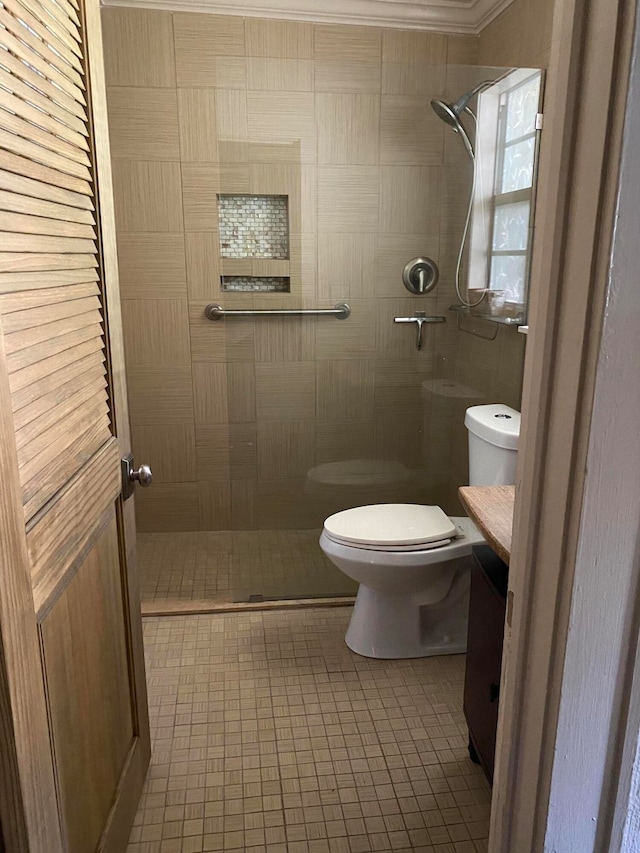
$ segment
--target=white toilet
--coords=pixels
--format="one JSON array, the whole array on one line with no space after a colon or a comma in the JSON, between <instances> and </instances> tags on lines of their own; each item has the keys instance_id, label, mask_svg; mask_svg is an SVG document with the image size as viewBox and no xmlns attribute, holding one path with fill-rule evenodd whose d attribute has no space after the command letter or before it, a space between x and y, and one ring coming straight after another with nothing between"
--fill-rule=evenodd
<instances>
[{"instance_id":1,"label":"white toilet","mask_svg":"<svg viewBox=\"0 0 640 853\"><path fill-rule=\"evenodd\" d=\"M484 539L467 517L450 518L438 507L415 504L378 504L345 510L327 518L320 539L320 547L335 565L360 585L345 641L354 652L367 657L389 659L418 657L465 652L466 647L469 574L471 547ZM507 406L495 404L470 407L466 412L465 425L469 432L469 479L471 485L514 484L521 414Z\"/></svg>"}]
</instances>

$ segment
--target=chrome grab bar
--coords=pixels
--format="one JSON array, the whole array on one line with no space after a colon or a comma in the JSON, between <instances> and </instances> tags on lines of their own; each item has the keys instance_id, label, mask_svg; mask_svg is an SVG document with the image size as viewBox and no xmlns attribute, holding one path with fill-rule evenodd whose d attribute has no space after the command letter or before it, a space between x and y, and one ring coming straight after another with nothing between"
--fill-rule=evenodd
<instances>
[{"instance_id":1,"label":"chrome grab bar","mask_svg":"<svg viewBox=\"0 0 640 853\"><path fill-rule=\"evenodd\" d=\"M422 333L424 324L431 323L444 323L447 319L443 316L426 316L426 312L416 312L414 316L410 317L394 317L394 323L413 323L417 324L416 347L419 351L422 347Z\"/></svg>"},{"instance_id":2,"label":"chrome grab bar","mask_svg":"<svg viewBox=\"0 0 640 853\"><path fill-rule=\"evenodd\" d=\"M226 309L221 305L214 303L207 305L204 313L208 319L214 321L229 317L256 316L333 316L337 319L343 320L348 318L351 313L350 305L343 302L337 304L334 308L324 309Z\"/></svg>"}]
</instances>

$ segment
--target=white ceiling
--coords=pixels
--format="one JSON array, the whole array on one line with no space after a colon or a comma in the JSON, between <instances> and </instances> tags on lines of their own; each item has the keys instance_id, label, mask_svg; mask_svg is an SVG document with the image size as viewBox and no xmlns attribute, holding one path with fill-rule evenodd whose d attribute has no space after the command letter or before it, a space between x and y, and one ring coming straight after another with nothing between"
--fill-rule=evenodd
<instances>
[{"instance_id":1,"label":"white ceiling","mask_svg":"<svg viewBox=\"0 0 640 853\"><path fill-rule=\"evenodd\" d=\"M477 34L494 18L510 4L513 0L103 0L103 4L169 9L187 11L201 11L222 14L279 18L293 20L394 27Z\"/></svg>"}]
</instances>

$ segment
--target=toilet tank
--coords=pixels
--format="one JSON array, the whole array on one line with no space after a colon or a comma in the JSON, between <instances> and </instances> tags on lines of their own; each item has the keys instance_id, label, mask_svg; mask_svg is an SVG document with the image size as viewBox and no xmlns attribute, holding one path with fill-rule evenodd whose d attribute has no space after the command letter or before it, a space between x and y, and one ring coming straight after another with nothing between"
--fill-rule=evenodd
<instances>
[{"instance_id":1,"label":"toilet tank","mask_svg":"<svg viewBox=\"0 0 640 853\"><path fill-rule=\"evenodd\" d=\"M466 410L465 425L468 431L469 455L469 485L508 485L515 484L517 455L520 427L520 413L506 405L498 404L473 406Z\"/></svg>"}]
</instances>

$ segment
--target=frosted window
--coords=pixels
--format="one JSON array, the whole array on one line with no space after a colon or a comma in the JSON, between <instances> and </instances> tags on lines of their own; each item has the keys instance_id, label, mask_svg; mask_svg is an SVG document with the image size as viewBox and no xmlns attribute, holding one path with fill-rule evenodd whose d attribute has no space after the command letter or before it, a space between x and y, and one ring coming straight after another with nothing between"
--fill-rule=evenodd
<instances>
[{"instance_id":1,"label":"frosted window","mask_svg":"<svg viewBox=\"0 0 640 853\"><path fill-rule=\"evenodd\" d=\"M494 216L493 251L526 250L528 243L529 212L531 204L527 201L503 205L496 208Z\"/></svg>"},{"instance_id":2,"label":"frosted window","mask_svg":"<svg viewBox=\"0 0 640 853\"><path fill-rule=\"evenodd\" d=\"M492 260L490 278L490 289L503 292L505 301L520 303L524 302L525 285L526 255L503 255L493 256Z\"/></svg>"},{"instance_id":3,"label":"frosted window","mask_svg":"<svg viewBox=\"0 0 640 853\"><path fill-rule=\"evenodd\" d=\"M532 186L535 149L535 138L531 137L519 143L505 147L500 192L505 193L528 188Z\"/></svg>"},{"instance_id":4,"label":"frosted window","mask_svg":"<svg viewBox=\"0 0 640 853\"><path fill-rule=\"evenodd\" d=\"M540 78L537 76L521 86L511 91L508 96L507 103L506 140L508 142L535 132L535 121L538 110Z\"/></svg>"}]
</instances>

